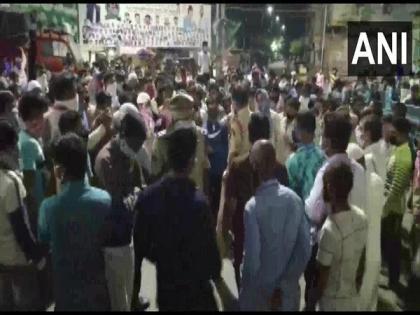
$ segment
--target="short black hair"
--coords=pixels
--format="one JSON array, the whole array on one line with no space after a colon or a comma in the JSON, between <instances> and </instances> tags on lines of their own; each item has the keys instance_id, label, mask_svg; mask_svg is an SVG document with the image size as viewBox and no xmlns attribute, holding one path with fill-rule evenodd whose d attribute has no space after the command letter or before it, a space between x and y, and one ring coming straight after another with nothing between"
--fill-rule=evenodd
<instances>
[{"instance_id":1,"label":"short black hair","mask_svg":"<svg viewBox=\"0 0 420 315\"><path fill-rule=\"evenodd\" d=\"M203 41L202 43L202 47L208 47L208 42L207 41Z\"/></svg>"},{"instance_id":2,"label":"short black hair","mask_svg":"<svg viewBox=\"0 0 420 315\"><path fill-rule=\"evenodd\" d=\"M103 80L105 84L111 80L113 78L115 78L115 73L111 71L107 72L104 75L104 76Z\"/></svg>"},{"instance_id":3,"label":"short black hair","mask_svg":"<svg viewBox=\"0 0 420 315\"><path fill-rule=\"evenodd\" d=\"M151 19L151 17L148 13L147 15L146 13L145 18L147 18Z\"/></svg>"},{"instance_id":4,"label":"short black hair","mask_svg":"<svg viewBox=\"0 0 420 315\"><path fill-rule=\"evenodd\" d=\"M188 11L192 11L193 9L192 5L190 5L189 4Z\"/></svg>"},{"instance_id":5,"label":"short black hair","mask_svg":"<svg viewBox=\"0 0 420 315\"><path fill-rule=\"evenodd\" d=\"M0 152L4 151L17 145L18 139L17 131L15 129L8 121L4 119L0 119Z\"/></svg>"},{"instance_id":6,"label":"short black hair","mask_svg":"<svg viewBox=\"0 0 420 315\"><path fill-rule=\"evenodd\" d=\"M396 131L404 135L408 136L411 130L411 124L409 120L405 118L399 117L397 117L392 120L392 124Z\"/></svg>"},{"instance_id":7,"label":"short black hair","mask_svg":"<svg viewBox=\"0 0 420 315\"><path fill-rule=\"evenodd\" d=\"M12 106L12 105L15 100L14 94L9 91L0 91L0 115L4 114L13 107Z\"/></svg>"},{"instance_id":8,"label":"short black hair","mask_svg":"<svg viewBox=\"0 0 420 315\"><path fill-rule=\"evenodd\" d=\"M194 156L196 151L197 143L197 136L195 131L192 127L187 129L180 129L174 132L169 136L168 147L168 158L170 166L173 170L177 172L186 170L190 161Z\"/></svg>"},{"instance_id":9,"label":"short black hair","mask_svg":"<svg viewBox=\"0 0 420 315\"><path fill-rule=\"evenodd\" d=\"M316 127L316 119L314 113L310 111L305 111L297 114L296 120L296 124L298 128L312 135L315 133Z\"/></svg>"},{"instance_id":10,"label":"short black hair","mask_svg":"<svg viewBox=\"0 0 420 315\"><path fill-rule=\"evenodd\" d=\"M351 168L347 163L342 163L335 166L331 166L327 168L323 178L324 187L327 187L329 183L329 185L334 188L336 194L334 197L339 201L347 201L349 197L351 191L353 187L353 173Z\"/></svg>"},{"instance_id":11,"label":"short black hair","mask_svg":"<svg viewBox=\"0 0 420 315\"><path fill-rule=\"evenodd\" d=\"M77 128L79 124L80 126L81 120L81 115L76 111L68 110L70 111L66 111L60 116L59 123L59 129L61 134L63 135L67 133L72 132L77 133Z\"/></svg>"},{"instance_id":12,"label":"short black hair","mask_svg":"<svg viewBox=\"0 0 420 315\"><path fill-rule=\"evenodd\" d=\"M53 157L54 163L60 165L65 169L66 175L72 179L76 180L80 180L84 179L86 173L87 165L87 149L86 142L80 137L74 133L69 133L60 137L54 146L53 153Z\"/></svg>"},{"instance_id":13,"label":"short black hair","mask_svg":"<svg viewBox=\"0 0 420 315\"><path fill-rule=\"evenodd\" d=\"M398 103L396 103L393 108L393 113L395 117L398 117L405 118L407 113L407 108L405 104L400 102Z\"/></svg>"},{"instance_id":14,"label":"short black hair","mask_svg":"<svg viewBox=\"0 0 420 315\"><path fill-rule=\"evenodd\" d=\"M104 91L99 91L101 92L97 93L95 98L96 100L97 107L101 109L109 107L112 105L112 96L108 93Z\"/></svg>"},{"instance_id":15,"label":"short black hair","mask_svg":"<svg viewBox=\"0 0 420 315\"><path fill-rule=\"evenodd\" d=\"M268 140L270 137L270 125L269 118L265 116L258 112L255 112L251 114L250 119L248 125L248 129L249 133L248 134L250 143L252 144L259 140L263 139Z\"/></svg>"},{"instance_id":16,"label":"short black hair","mask_svg":"<svg viewBox=\"0 0 420 315\"><path fill-rule=\"evenodd\" d=\"M300 102L299 102L298 98L294 97L289 98L286 102L286 106L292 107L294 110L299 111L300 106Z\"/></svg>"},{"instance_id":17,"label":"short black hair","mask_svg":"<svg viewBox=\"0 0 420 315\"><path fill-rule=\"evenodd\" d=\"M70 73L66 72L61 74L54 77L51 81L51 88L54 99L58 100L62 100L63 98L62 97L67 95L70 91L74 91L75 94L77 89L76 86L76 81L75 77Z\"/></svg>"},{"instance_id":18,"label":"short black hair","mask_svg":"<svg viewBox=\"0 0 420 315\"><path fill-rule=\"evenodd\" d=\"M136 97L134 92L130 91L124 91L120 93L118 93L118 99L120 104L122 105L126 103L129 103L136 104Z\"/></svg>"},{"instance_id":19,"label":"short black hair","mask_svg":"<svg viewBox=\"0 0 420 315\"><path fill-rule=\"evenodd\" d=\"M330 139L332 148L340 152L345 152L348 146L350 139L352 131L352 126L351 121L349 115L337 112L327 113L324 119L324 137Z\"/></svg>"},{"instance_id":20,"label":"short black hair","mask_svg":"<svg viewBox=\"0 0 420 315\"><path fill-rule=\"evenodd\" d=\"M147 131L146 128L144 121L140 115L135 115L131 112L127 112L129 113L125 114L121 121L121 125L119 130L120 132L120 136L123 137L136 137L140 139L143 141L146 139L146 135Z\"/></svg>"},{"instance_id":21,"label":"short black hair","mask_svg":"<svg viewBox=\"0 0 420 315\"><path fill-rule=\"evenodd\" d=\"M369 132L370 134L371 139L372 143L376 143L378 141L382 138L382 125L381 118L376 115L372 114L367 116L363 119L363 128L364 130Z\"/></svg>"},{"instance_id":22,"label":"short black hair","mask_svg":"<svg viewBox=\"0 0 420 315\"><path fill-rule=\"evenodd\" d=\"M44 97L38 93L30 92L23 94L23 95L19 102L18 108L19 114L21 118L24 122L31 120L45 113L48 109L48 100Z\"/></svg>"},{"instance_id":23,"label":"short black hair","mask_svg":"<svg viewBox=\"0 0 420 315\"><path fill-rule=\"evenodd\" d=\"M239 83L234 86L231 92L232 98L232 100L236 102L239 108L243 108L247 106L248 105L248 101L249 95L248 97L248 92L243 83Z\"/></svg>"}]
</instances>

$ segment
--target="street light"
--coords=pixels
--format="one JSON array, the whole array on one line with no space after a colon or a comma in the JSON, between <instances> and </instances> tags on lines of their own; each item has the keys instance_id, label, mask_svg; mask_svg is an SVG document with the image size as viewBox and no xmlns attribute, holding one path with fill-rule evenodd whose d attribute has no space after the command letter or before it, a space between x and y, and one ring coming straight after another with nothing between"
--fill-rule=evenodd
<instances>
[{"instance_id":1,"label":"street light","mask_svg":"<svg viewBox=\"0 0 420 315\"><path fill-rule=\"evenodd\" d=\"M279 16L276 16L276 22L278 23L280 19L279 20Z\"/></svg>"},{"instance_id":2,"label":"street light","mask_svg":"<svg viewBox=\"0 0 420 315\"><path fill-rule=\"evenodd\" d=\"M271 15L273 11L273 7L271 5L267 7L267 11L269 15Z\"/></svg>"},{"instance_id":3,"label":"street light","mask_svg":"<svg viewBox=\"0 0 420 315\"><path fill-rule=\"evenodd\" d=\"M282 27L282 31L284 31L286 27L285 26L283 23Z\"/></svg>"}]
</instances>

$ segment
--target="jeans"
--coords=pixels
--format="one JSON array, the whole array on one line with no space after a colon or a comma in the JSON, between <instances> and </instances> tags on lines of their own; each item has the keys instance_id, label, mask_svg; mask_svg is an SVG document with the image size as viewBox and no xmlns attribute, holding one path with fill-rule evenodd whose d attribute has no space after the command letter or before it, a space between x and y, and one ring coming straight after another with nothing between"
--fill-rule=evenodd
<instances>
[{"instance_id":1,"label":"jeans","mask_svg":"<svg viewBox=\"0 0 420 315\"><path fill-rule=\"evenodd\" d=\"M381 240L382 256L388 268L389 274L389 285L394 286L398 285L400 276L401 260L401 252L402 246L401 242L402 226L402 215L396 214L390 214L382 220L381 236Z\"/></svg>"},{"instance_id":2,"label":"jeans","mask_svg":"<svg viewBox=\"0 0 420 315\"><path fill-rule=\"evenodd\" d=\"M42 307L40 302L39 291L39 284L36 270L23 270L4 272L0 271L0 312L9 311L41 311Z\"/></svg>"}]
</instances>

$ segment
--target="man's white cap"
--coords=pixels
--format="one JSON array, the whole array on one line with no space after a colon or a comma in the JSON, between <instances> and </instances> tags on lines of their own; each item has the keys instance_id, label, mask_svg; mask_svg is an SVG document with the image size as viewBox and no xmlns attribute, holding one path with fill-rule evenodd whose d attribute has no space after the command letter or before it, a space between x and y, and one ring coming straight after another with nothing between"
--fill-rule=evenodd
<instances>
[{"instance_id":1,"label":"man's white cap","mask_svg":"<svg viewBox=\"0 0 420 315\"><path fill-rule=\"evenodd\" d=\"M296 75L296 71L292 71L291 74L292 75Z\"/></svg>"},{"instance_id":2,"label":"man's white cap","mask_svg":"<svg viewBox=\"0 0 420 315\"><path fill-rule=\"evenodd\" d=\"M27 91L29 92L37 88L41 90L42 90L42 86L40 84L37 80L33 80L29 82L27 86Z\"/></svg>"},{"instance_id":3,"label":"man's white cap","mask_svg":"<svg viewBox=\"0 0 420 315\"><path fill-rule=\"evenodd\" d=\"M150 97L148 93L142 92L138 94L137 100L137 104L145 104L150 101Z\"/></svg>"},{"instance_id":4,"label":"man's white cap","mask_svg":"<svg viewBox=\"0 0 420 315\"><path fill-rule=\"evenodd\" d=\"M124 103L119 109L119 110L114 113L113 116L113 127L115 130L119 130L121 123L126 114L130 113L134 115L139 115L139 112L136 106L130 103Z\"/></svg>"}]
</instances>

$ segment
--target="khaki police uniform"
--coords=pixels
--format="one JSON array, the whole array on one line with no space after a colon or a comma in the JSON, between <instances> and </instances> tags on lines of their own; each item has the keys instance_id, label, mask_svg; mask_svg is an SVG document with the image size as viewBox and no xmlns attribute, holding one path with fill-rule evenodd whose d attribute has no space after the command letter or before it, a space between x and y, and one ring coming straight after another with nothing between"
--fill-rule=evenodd
<instances>
[{"instance_id":1,"label":"khaki police uniform","mask_svg":"<svg viewBox=\"0 0 420 315\"><path fill-rule=\"evenodd\" d=\"M193 120L193 102L191 96L184 94L179 94L171 99L170 109L173 120L173 124L165 130L160 132L154 142L152 152L152 174L154 178L159 178L167 174L170 170L167 150L169 137L173 132L182 128L190 127L195 129L197 137L197 144L195 162L190 178L195 182L198 189L204 192L204 177L207 171L210 167L210 163L207 155L205 137L206 137L206 133L204 129L196 126Z\"/></svg>"},{"instance_id":2,"label":"khaki police uniform","mask_svg":"<svg viewBox=\"0 0 420 315\"><path fill-rule=\"evenodd\" d=\"M232 117L230 125L229 150L228 159L229 165L233 162L241 159L248 154L251 148L251 145L249 141L248 130L248 126L250 119L251 112L247 106L236 113L238 114Z\"/></svg>"}]
</instances>

